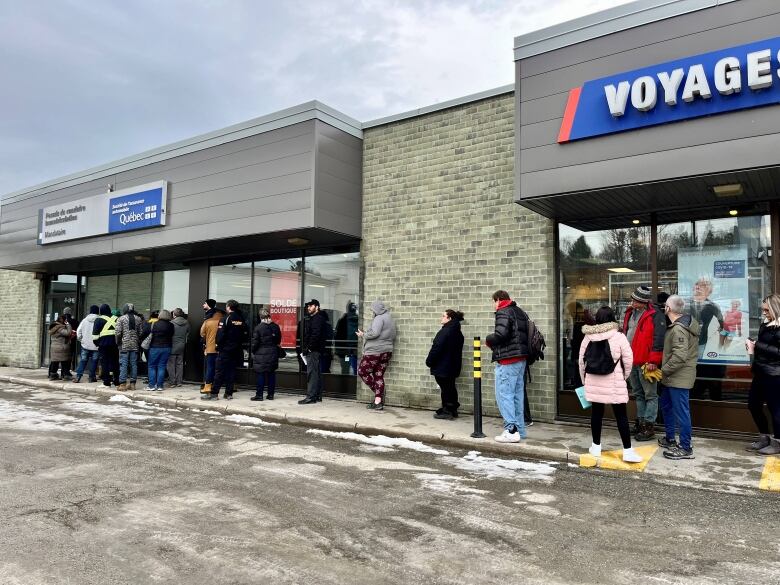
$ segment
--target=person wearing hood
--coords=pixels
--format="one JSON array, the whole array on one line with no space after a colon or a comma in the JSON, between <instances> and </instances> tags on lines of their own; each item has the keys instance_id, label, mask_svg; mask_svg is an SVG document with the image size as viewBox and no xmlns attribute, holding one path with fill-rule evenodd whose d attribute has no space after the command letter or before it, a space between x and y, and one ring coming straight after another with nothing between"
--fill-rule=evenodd
<instances>
[{"instance_id":1,"label":"person wearing hood","mask_svg":"<svg viewBox=\"0 0 780 585\"><path fill-rule=\"evenodd\" d=\"M148 357L148 371L149 377L148 384L145 390L150 391L163 391L165 374L173 341L174 327L171 321L171 315L169 310L159 310L158 317L153 323L147 322L143 329L140 339L141 343L151 335Z\"/></svg>"},{"instance_id":2,"label":"person wearing hood","mask_svg":"<svg viewBox=\"0 0 780 585\"><path fill-rule=\"evenodd\" d=\"M111 386L112 380L117 387L119 384L119 373L118 350L115 333L117 317L113 316L110 306L104 303L99 307L99 314L94 323L92 333L92 337L93 341L98 348L98 352L102 371L101 376L104 386Z\"/></svg>"},{"instance_id":3,"label":"person wearing hood","mask_svg":"<svg viewBox=\"0 0 780 585\"><path fill-rule=\"evenodd\" d=\"M206 299L203 304L204 314L204 320L200 329L200 335L204 353L205 361L204 386L200 393L208 396L211 392L212 386L214 379L216 363L218 354L216 342L216 336L223 313L216 306L216 300L212 299Z\"/></svg>"},{"instance_id":4,"label":"person wearing hood","mask_svg":"<svg viewBox=\"0 0 780 585\"><path fill-rule=\"evenodd\" d=\"M140 338L143 326L143 318L135 312L133 303L126 303L122 309L122 314L117 320L115 331L119 353L119 391L130 390L134 391L136 388Z\"/></svg>"},{"instance_id":5,"label":"person wearing hood","mask_svg":"<svg viewBox=\"0 0 780 585\"><path fill-rule=\"evenodd\" d=\"M659 445L667 449L663 452L664 457L674 460L687 459L694 459L691 441L692 426L690 414L689 395L696 379L696 369L699 353L699 337L701 329L699 322L690 315L684 315L685 301L680 295L671 295L665 302L665 312L669 322L665 335L661 371L662 375L661 383L665 386L660 398L660 405L663 415L666 436L658 440ZM679 429L679 445L675 439L675 428Z\"/></svg>"},{"instance_id":6,"label":"person wearing hood","mask_svg":"<svg viewBox=\"0 0 780 585\"><path fill-rule=\"evenodd\" d=\"M65 316L66 320L71 327L71 337L70 341L71 351L71 360L70 367L75 367L74 359L78 354L78 347L76 338L79 322L73 315L72 307L64 307L63 314Z\"/></svg>"},{"instance_id":7,"label":"person wearing hood","mask_svg":"<svg viewBox=\"0 0 780 585\"><path fill-rule=\"evenodd\" d=\"M323 385L323 376L322 361L326 355L327 343L332 337L332 331L327 314L320 309L320 302L316 299L312 299L304 305L309 317L303 328L302 355L306 359L307 375L307 396L297 403L302 404L311 404L322 401Z\"/></svg>"},{"instance_id":8,"label":"person wearing hood","mask_svg":"<svg viewBox=\"0 0 780 585\"><path fill-rule=\"evenodd\" d=\"M628 394L627 381L633 366L633 352L625 335L619 331L614 312L609 306L603 306L596 312L595 325L583 325L582 330L584 337L580 349L578 359L579 372L585 388L585 396L591 403L591 421L592 443L588 453L597 458L601 456L601 435L603 418L606 404L610 404L614 413L623 447L622 460L629 463L637 463L642 461L642 457L632 448L630 429L627 412ZM603 370L599 367L597 358L602 351L606 358L607 365Z\"/></svg>"},{"instance_id":9,"label":"person wearing hood","mask_svg":"<svg viewBox=\"0 0 780 585\"><path fill-rule=\"evenodd\" d=\"M70 343L72 331L71 325L68 322L67 315L63 313L50 325L48 332L51 340L50 345L50 357L49 372L48 376L50 380L59 380L58 371L61 367L62 380L70 380L72 376L70 371L71 351L71 347Z\"/></svg>"},{"instance_id":10,"label":"person wearing hood","mask_svg":"<svg viewBox=\"0 0 780 585\"><path fill-rule=\"evenodd\" d=\"M262 401L264 389L267 383L267 398L273 401L275 392L276 372L279 366L279 357L282 350L280 346L281 340L281 328L272 320L270 312L266 309L262 309L259 315L260 321L253 331L251 346L253 369L257 375L256 394L250 400L255 401Z\"/></svg>"},{"instance_id":11,"label":"person wearing hood","mask_svg":"<svg viewBox=\"0 0 780 585\"><path fill-rule=\"evenodd\" d=\"M96 382L96 371L98 360L98 348L95 344L92 338L94 323L98 316L99 308L97 305L91 305L89 314L82 320L77 329L76 337L81 346L79 362L76 371L76 378L74 382L79 383L87 366L89 366L88 375L89 382Z\"/></svg>"},{"instance_id":12,"label":"person wearing hood","mask_svg":"<svg viewBox=\"0 0 780 585\"><path fill-rule=\"evenodd\" d=\"M371 306L374 317L370 327L365 332L359 329L356 333L363 341L363 354L358 369L358 374L361 379L374 393L374 401L368 405L368 409L383 410L384 405L385 389L384 375L392 356L394 342L397 334L396 325L384 303L378 300L373 302Z\"/></svg>"},{"instance_id":13,"label":"person wearing hood","mask_svg":"<svg viewBox=\"0 0 780 585\"><path fill-rule=\"evenodd\" d=\"M184 359L184 354L187 342L190 332L190 325L181 308L177 308L172 312L173 318L171 322L174 328L171 351L168 361L167 366L170 387L174 387L181 386L183 381Z\"/></svg>"},{"instance_id":14,"label":"person wearing hood","mask_svg":"<svg viewBox=\"0 0 780 585\"><path fill-rule=\"evenodd\" d=\"M745 343L748 353L754 355L752 368L753 378L748 396L748 407L759 432L759 438L748 446L748 450L764 455L780 455L780 295L774 293L765 298L762 303L762 320L756 340L747 339ZM774 437L770 437L770 428L764 412L764 402L769 409L773 425Z\"/></svg>"},{"instance_id":15,"label":"person wearing hood","mask_svg":"<svg viewBox=\"0 0 780 585\"><path fill-rule=\"evenodd\" d=\"M357 338L358 320L357 307L354 302L348 301L346 308L346 312L337 322L335 333L335 340L336 346L335 351L340 363L342 375L348 375L351 371L354 376L357 372Z\"/></svg>"},{"instance_id":16,"label":"person wearing hood","mask_svg":"<svg viewBox=\"0 0 780 585\"><path fill-rule=\"evenodd\" d=\"M464 313L448 308L441 316L441 327L434 338L432 346L426 359L426 365L430 370L440 388L442 406L434 413L434 418L448 420L452 420L458 417L458 409L460 405L456 385L456 380L461 372L464 337L461 331L461 323L464 318Z\"/></svg>"}]
</instances>

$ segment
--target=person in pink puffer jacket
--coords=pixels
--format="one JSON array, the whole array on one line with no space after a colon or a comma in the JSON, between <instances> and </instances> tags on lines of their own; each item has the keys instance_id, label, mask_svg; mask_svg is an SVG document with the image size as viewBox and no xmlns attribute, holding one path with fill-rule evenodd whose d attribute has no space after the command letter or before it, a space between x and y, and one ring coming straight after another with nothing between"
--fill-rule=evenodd
<instances>
[{"instance_id":1,"label":"person in pink puffer jacket","mask_svg":"<svg viewBox=\"0 0 780 585\"><path fill-rule=\"evenodd\" d=\"M631 463L641 463L642 459L631 446L631 438L627 413L628 392L626 382L633 365L633 352L626 336L618 331L619 326L615 319L614 311L609 306L602 306L595 315L596 325L586 325L581 328L585 336L579 351L579 370L584 385L586 399L592 403L591 422L592 444L588 451L595 457L601 457L601 429L606 404L611 404L617 423L623 446L623 461ZM612 360L615 364L612 373L600 375L586 372L585 354L590 343L604 340L608 342Z\"/></svg>"}]
</instances>

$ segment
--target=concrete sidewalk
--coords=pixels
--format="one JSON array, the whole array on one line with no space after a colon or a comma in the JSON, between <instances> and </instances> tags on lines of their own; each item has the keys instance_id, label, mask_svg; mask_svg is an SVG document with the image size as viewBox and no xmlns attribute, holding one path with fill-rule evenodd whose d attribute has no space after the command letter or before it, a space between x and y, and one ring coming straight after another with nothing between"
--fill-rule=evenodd
<instances>
[{"instance_id":1,"label":"concrete sidewalk","mask_svg":"<svg viewBox=\"0 0 780 585\"><path fill-rule=\"evenodd\" d=\"M482 439L471 438L473 416L465 416L453 421L434 420L431 412L405 408L389 407L382 411L367 410L365 404L349 400L327 399L320 403L309 405L297 405L300 396L278 393L273 401L251 402L252 391L237 392L233 400L201 401L198 386L186 385L180 388L156 392L123 393L134 399L172 407L214 411L260 417L264 420L326 430L401 437L430 444L445 445L504 456L560 462L574 466L605 469L628 474L638 479L650 479L670 484L684 485L735 492L749 493L759 489L780 492L780 457L764 457L746 452L745 443L731 440L694 438L695 460L673 461L665 459L656 443L639 443L634 445L646 460L640 464L624 464L620 458L621 444L615 428L605 428L602 440L603 455L598 462L586 453L591 441L589 428L577 425L536 423L528 429L528 439L518 444L499 444L492 439L503 430L499 419L488 417L483 418L483 430L487 437ZM96 384L48 381L47 371L0 367L0 381L87 394L111 396L118 393L115 389Z\"/></svg>"}]
</instances>

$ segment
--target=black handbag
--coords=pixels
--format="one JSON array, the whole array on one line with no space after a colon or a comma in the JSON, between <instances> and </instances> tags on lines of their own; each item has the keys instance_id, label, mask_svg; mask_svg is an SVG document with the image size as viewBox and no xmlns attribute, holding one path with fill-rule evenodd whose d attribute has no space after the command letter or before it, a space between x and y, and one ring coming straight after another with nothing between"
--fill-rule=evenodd
<instances>
[{"instance_id":1,"label":"black handbag","mask_svg":"<svg viewBox=\"0 0 780 585\"><path fill-rule=\"evenodd\" d=\"M285 349L280 346L277 346L278 354L278 358L281 359L285 358L287 355L287 353Z\"/></svg>"}]
</instances>

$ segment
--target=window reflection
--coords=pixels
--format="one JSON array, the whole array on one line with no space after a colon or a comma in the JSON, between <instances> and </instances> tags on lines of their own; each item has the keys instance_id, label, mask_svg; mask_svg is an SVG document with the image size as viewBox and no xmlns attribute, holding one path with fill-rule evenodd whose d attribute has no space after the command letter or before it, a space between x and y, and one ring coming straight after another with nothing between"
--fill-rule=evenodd
<instances>
[{"instance_id":1,"label":"window reflection","mask_svg":"<svg viewBox=\"0 0 780 585\"><path fill-rule=\"evenodd\" d=\"M299 362L296 353L296 332L301 309L300 292L300 271L303 261L299 258L291 258L256 262L254 268L253 324L257 324L259 312L263 309L268 309L274 322L280 327L282 336L282 346L288 354L279 360L279 369L283 371L299 371Z\"/></svg>"}]
</instances>

